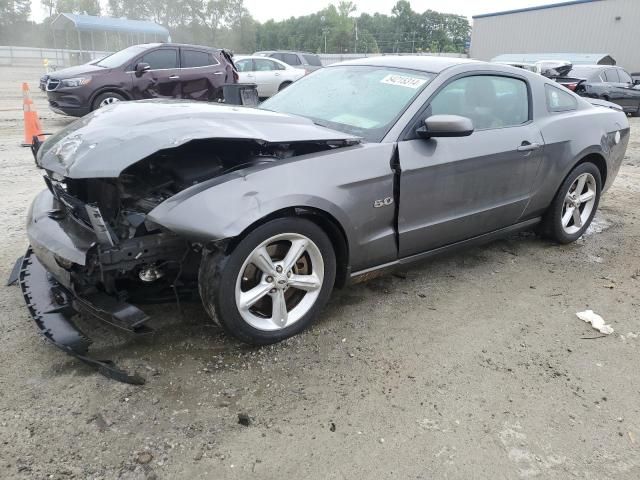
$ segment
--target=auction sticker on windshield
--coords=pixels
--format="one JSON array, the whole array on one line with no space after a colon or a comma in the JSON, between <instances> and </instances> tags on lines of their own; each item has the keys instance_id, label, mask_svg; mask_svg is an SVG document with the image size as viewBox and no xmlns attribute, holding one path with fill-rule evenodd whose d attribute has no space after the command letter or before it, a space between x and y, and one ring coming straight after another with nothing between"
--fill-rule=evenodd
<instances>
[{"instance_id":1,"label":"auction sticker on windshield","mask_svg":"<svg viewBox=\"0 0 640 480\"><path fill-rule=\"evenodd\" d=\"M389 74L382 79L381 83L406 87L414 89L417 89L424 85L427 81L426 79L403 75Z\"/></svg>"}]
</instances>

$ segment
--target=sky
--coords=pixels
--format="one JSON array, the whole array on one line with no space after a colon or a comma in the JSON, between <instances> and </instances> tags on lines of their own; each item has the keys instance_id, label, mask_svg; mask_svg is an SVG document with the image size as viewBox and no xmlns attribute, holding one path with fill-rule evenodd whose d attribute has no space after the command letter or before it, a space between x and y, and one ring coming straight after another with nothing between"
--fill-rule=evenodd
<instances>
[{"instance_id":1,"label":"sky","mask_svg":"<svg viewBox=\"0 0 640 480\"><path fill-rule=\"evenodd\" d=\"M470 18L474 15L555 3L560 0L422 0L410 0L413 10L420 12L430 9L446 13L453 13L466 16ZM245 0L245 6L256 20L264 22L270 19L280 20L295 16L307 15L322 9L331 3L337 4L339 0ZM390 14L393 6L397 0L353 0L358 9L356 13L378 13ZM44 17L45 12L39 0L32 0L32 20L41 21ZM103 5L107 2L101 1Z\"/></svg>"}]
</instances>

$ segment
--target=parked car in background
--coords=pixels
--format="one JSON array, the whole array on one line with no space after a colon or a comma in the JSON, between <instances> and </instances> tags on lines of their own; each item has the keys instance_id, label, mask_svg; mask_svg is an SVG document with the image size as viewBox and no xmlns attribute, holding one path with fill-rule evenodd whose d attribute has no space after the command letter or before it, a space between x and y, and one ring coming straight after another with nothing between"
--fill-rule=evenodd
<instances>
[{"instance_id":1,"label":"parked car in background","mask_svg":"<svg viewBox=\"0 0 640 480\"><path fill-rule=\"evenodd\" d=\"M305 75L304 70L293 67L281 61L274 58L267 58L259 56L235 56L234 60L239 76L239 83L253 83L257 85L258 96L262 98L270 97Z\"/></svg>"},{"instance_id":2,"label":"parked car in background","mask_svg":"<svg viewBox=\"0 0 640 480\"><path fill-rule=\"evenodd\" d=\"M532 63L500 61L494 63L511 66L523 69L549 77L554 76L565 75L572 69L572 65L569 61L553 60L543 60Z\"/></svg>"},{"instance_id":3,"label":"parked car in background","mask_svg":"<svg viewBox=\"0 0 640 480\"><path fill-rule=\"evenodd\" d=\"M591 65L574 65L570 72L563 76L553 78L559 83L581 96L605 100L618 104L625 112L635 116L640 115L640 88L637 81L633 80L631 75L622 68L615 66Z\"/></svg>"},{"instance_id":4,"label":"parked car in background","mask_svg":"<svg viewBox=\"0 0 640 480\"><path fill-rule=\"evenodd\" d=\"M306 52L284 51L261 51L253 54L255 56L260 56L273 58L281 61L296 68L304 69L308 73L316 70L322 68L322 64L319 55Z\"/></svg>"},{"instance_id":5,"label":"parked car in background","mask_svg":"<svg viewBox=\"0 0 640 480\"><path fill-rule=\"evenodd\" d=\"M417 56L387 56L360 59L333 65L305 77L255 108L155 100L134 104L118 103L69 125L35 149L46 187L29 208L26 229L30 247L17 270L26 304L38 327L55 345L117 378L135 382L109 363L87 357L90 339L72 323L77 312L98 318L135 333L148 332L149 316L134 304L161 300L178 301L179 297L202 299L204 309L228 332L245 342L269 345L309 328L336 286L361 281L459 247L484 242L525 229L538 228L557 243L576 242L590 225L601 197L616 177L629 141L629 120L617 106L601 100L581 98L541 75L506 66L453 58Z\"/></svg>"},{"instance_id":6,"label":"parked car in background","mask_svg":"<svg viewBox=\"0 0 640 480\"><path fill-rule=\"evenodd\" d=\"M166 43L156 43L131 46L97 61L56 71L48 75L45 87L50 107L54 112L74 116L82 116L102 106L121 101L154 98L179 98L209 101L222 99L222 85L237 82L238 77L231 56L227 51L202 46Z\"/></svg>"}]
</instances>

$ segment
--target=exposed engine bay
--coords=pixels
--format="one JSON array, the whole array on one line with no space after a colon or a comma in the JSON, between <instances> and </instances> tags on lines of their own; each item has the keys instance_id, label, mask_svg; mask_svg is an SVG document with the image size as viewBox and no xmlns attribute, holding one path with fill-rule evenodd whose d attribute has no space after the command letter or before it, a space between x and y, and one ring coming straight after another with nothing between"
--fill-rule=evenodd
<instances>
[{"instance_id":1,"label":"exposed engine bay","mask_svg":"<svg viewBox=\"0 0 640 480\"><path fill-rule=\"evenodd\" d=\"M45 178L50 189L63 208L52 215L67 215L96 234L97 244L88 253L86 263L83 267L59 260L70 271L79 294L86 294L98 289L122 299L141 301L165 301L173 296L188 295L196 291L197 272L203 245L178 236L147 219L147 214L164 201L190 187L231 172L311 153L334 148L326 142L305 142L294 144L260 144L254 141L197 140L173 149L162 150L124 170L118 178L67 179L49 172Z\"/></svg>"}]
</instances>

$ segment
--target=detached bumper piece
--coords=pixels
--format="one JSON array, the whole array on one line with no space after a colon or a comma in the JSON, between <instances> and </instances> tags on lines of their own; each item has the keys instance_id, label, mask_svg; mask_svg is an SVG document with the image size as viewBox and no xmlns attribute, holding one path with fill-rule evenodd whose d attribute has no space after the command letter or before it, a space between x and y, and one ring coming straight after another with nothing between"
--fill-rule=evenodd
<instances>
[{"instance_id":1,"label":"detached bumper piece","mask_svg":"<svg viewBox=\"0 0 640 480\"><path fill-rule=\"evenodd\" d=\"M92 341L75 326L72 320L73 316L79 313L89 313L103 320L121 327L126 323L138 329L147 318L137 307L115 301L93 304L87 299L78 299L49 273L29 248L23 258L18 277L19 283L29 311L40 331L54 345L85 363L95 368L106 377L125 383L139 385L146 383L143 377L130 374L119 368L111 361L94 359L88 356L88 349Z\"/></svg>"}]
</instances>

